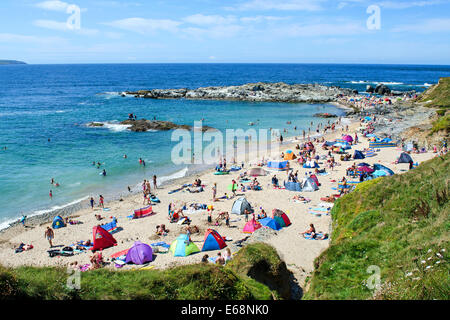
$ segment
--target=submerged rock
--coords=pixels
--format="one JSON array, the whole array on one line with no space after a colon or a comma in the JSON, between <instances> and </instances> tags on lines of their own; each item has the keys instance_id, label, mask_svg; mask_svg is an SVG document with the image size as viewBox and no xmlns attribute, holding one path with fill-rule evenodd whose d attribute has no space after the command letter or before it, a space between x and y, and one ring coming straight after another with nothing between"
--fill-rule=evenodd
<instances>
[{"instance_id":1,"label":"submerged rock","mask_svg":"<svg viewBox=\"0 0 450 320\"><path fill-rule=\"evenodd\" d=\"M333 118L338 117L337 115L328 113L318 113L314 114L314 117L329 118Z\"/></svg>"}]
</instances>

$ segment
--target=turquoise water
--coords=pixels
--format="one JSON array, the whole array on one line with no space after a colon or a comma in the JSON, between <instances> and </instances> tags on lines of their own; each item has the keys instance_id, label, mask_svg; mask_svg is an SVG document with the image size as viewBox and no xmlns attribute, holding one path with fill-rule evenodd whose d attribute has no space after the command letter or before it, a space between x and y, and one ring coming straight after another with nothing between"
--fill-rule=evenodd
<instances>
[{"instance_id":1,"label":"turquoise water","mask_svg":"<svg viewBox=\"0 0 450 320\"><path fill-rule=\"evenodd\" d=\"M35 214L73 202L91 195L97 198L100 193L108 200L120 194L126 194L128 186L136 189L139 182L155 174L166 180L186 174L186 165L174 165L170 158L171 150L178 143L170 141L172 132L151 132L135 133L127 131L122 126L112 125L105 128L92 128L85 125L92 121L113 123L126 119L129 112L141 118L165 120L181 124L194 125L194 121L204 118L204 124L214 127L222 131L229 128L249 129L248 122L259 120L258 125L252 128L285 128L287 119L298 127L298 134L307 129L313 114L318 112L343 113L332 105L322 105L209 101L138 99L130 97L122 98L116 92L138 89L196 87L214 85L235 85L260 81L296 83L308 83L315 82L353 88L364 89L367 82L389 82L397 90L424 90L428 84L436 83L440 76L450 76L450 68L438 66L375 66L325 65L153 65L42 65L0 66L0 147L8 147L0 152L0 223L18 218L23 214ZM50 185L51 178L60 183L60 188ZM142 158L147 162L145 167L139 165L138 158ZM92 165L93 161L102 163L101 170ZM106 178L99 174L103 168L108 172ZM48 196L50 188L53 192L53 199Z\"/></svg>"}]
</instances>

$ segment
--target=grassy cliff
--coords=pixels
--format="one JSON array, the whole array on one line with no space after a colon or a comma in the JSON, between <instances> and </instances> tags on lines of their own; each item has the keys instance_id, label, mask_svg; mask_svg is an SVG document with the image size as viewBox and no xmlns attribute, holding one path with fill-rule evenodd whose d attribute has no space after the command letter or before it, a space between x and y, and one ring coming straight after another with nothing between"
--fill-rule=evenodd
<instances>
[{"instance_id":1,"label":"grassy cliff","mask_svg":"<svg viewBox=\"0 0 450 320\"><path fill-rule=\"evenodd\" d=\"M425 103L425 106L429 107L438 108L436 112L437 116L435 121L433 122L433 126L431 130L431 134L436 133L440 131L444 132L448 134L450 130L450 77L445 78L441 78L437 84L431 87L420 95L418 99L419 102Z\"/></svg>"},{"instance_id":2,"label":"grassy cliff","mask_svg":"<svg viewBox=\"0 0 450 320\"><path fill-rule=\"evenodd\" d=\"M450 154L446 156L435 158L404 174L367 181L358 185L355 191L339 199L332 210L333 228L331 246L315 260L315 270L309 284L309 288L304 297L308 299L450 299L449 259L448 255L450 232L449 178ZM380 278L380 287L375 286L378 270Z\"/></svg>"},{"instance_id":3,"label":"grassy cliff","mask_svg":"<svg viewBox=\"0 0 450 320\"><path fill-rule=\"evenodd\" d=\"M271 288L255 279L255 274L248 274L244 272L244 266L251 270L262 261L268 262L268 270L259 270L258 276L264 279L272 279L273 273L279 271L283 263L274 249L266 244L253 244L247 246L236 255L236 263L230 263L223 267L210 264L198 264L182 266L164 270L138 270L118 271L102 269L81 273L80 291L68 289L66 285L69 274L65 268L54 268L22 267L14 269L0 268L0 299L35 299L44 300L91 299L126 300L130 299L171 300L183 300L187 299L200 300L210 299L237 300L266 300L280 297L276 288ZM270 259L266 259L261 256L264 251L269 253Z\"/></svg>"}]
</instances>

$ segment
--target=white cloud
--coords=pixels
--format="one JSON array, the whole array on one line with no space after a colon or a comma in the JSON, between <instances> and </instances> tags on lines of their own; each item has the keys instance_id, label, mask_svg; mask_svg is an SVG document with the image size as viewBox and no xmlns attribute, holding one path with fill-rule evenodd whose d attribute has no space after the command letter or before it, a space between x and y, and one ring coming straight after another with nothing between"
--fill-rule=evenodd
<instances>
[{"instance_id":1,"label":"white cloud","mask_svg":"<svg viewBox=\"0 0 450 320\"><path fill-rule=\"evenodd\" d=\"M227 7L224 9L231 10L278 10L305 11L317 11L323 9L321 4L327 0L287 0L251 0L240 4L234 7Z\"/></svg>"},{"instance_id":2,"label":"white cloud","mask_svg":"<svg viewBox=\"0 0 450 320\"><path fill-rule=\"evenodd\" d=\"M199 25L209 25L228 24L235 23L238 19L234 16L228 15L230 16L210 15L196 14L184 18L183 21L187 22L188 23Z\"/></svg>"},{"instance_id":3,"label":"white cloud","mask_svg":"<svg viewBox=\"0 0 450 320\"><path fill-rule=\"evenodd\" d=\"M13 43L21 43L30 44L30 43L42 45L43 44L58 43L62 44L61 43L66 41L66 39L58 37L41 37L25 35L18 34L4 33L0 33L0 42Z\"/></svg>"},{"instance_id":4,"label":"white cloud","mask_svg":"<svg viewBox=\"0 0 450 320\"><path fill-rule=\"evenodd\" d=\"M302 25L296 24L287 25L283 27L274 29L273 31L280 36L295 37L303 37L326 36L346 36L351 35L360 34L367 31L365 26L355 23L348 22L346 23L329 23L307 24Z\"/></svg>"},{"instance_id":5,"label":"white cloud","mask_svg":"<svg viewBox=\"0 0 450 320\"><path fill-rule=\"evenodd\" d=\"M254 16L252 17L241 17L240 20L241 22L246 23L259 23L264 22L277 21L286 20L290 19L290 17L286 17L268 16Z\"/></svg>"},{"instance_id":6,"label":"white cloud","mask_svg":"<svg viewBox=\"0 0 450 320\"><path fill-rule=\"evenodd\" d=\"M441 0L427 0L425 1L408 1L404 2L398 1L384 1L377 4L381 7L389 9L405 9L415 7L421 7L440 4L444 2Z\"/></svg>"},{"instance_id":7,"label":"white cloud","mask_svg":"<svg viewBox=\"0 0 450 320\"><path fill-rule=\"evenodd\" d=\"M42 9L54 11L59 11L66 12L66 11L69 6L69 4L68 3L56 0L51 0L53 1L47 1L41 2L36 4L36 6Z\"/></svg>"},{"instance_id":8,"label":"white cloud","mask_svg":"<svg viewBox=\"0 0 450 320\"><path fill-rule=\"evenodd\" d=\"M176 32L181 22L176 21L167 19L155 19L133 18L126 18L128 19L117 20L102 24L109 26L142 34L148 33L152 33L156 31L163 31Z\"/></svg>"},{"instance_id":9,"label":"white cloud","mask_svg":"<svg viewBox=\"0 0 450 320\"><path fill-rule=\"evenodd\" d=\"M208 38L231 38L237 36L243 29L243 27L239 25L218 25L212 27L204 28L192 27L188 27L181 30L183 34L197 39Z\"/></svg>"},{"instance_id":10,"label":"white cloud","mask_svg":"<svg viewBox=\"0 0 450 320\"><path fill-rule=\"evenodd\" d=\"M36 26L43 28L60 31L72 31L78 34L82 35L86 35L91 36L96 35L100 32L96 29L89 29L85 28L75 29L70 28L67 22L62 22L50 20L36 20L32 22Z\"/></svg>"},{"instance_id":11,"label":"white cloud","mask_svg":"<svg viewBox=\"0 0 450 320\"><path fill-rule=\"evenodd\" d=\"M416 21L414 24L402 25L396 27L391 30L393 32L401 32L416 33L425 34L427 33L450 32L450 19L441 18L443 19L435 18L437 19L431 19L423 21Z\"/></svg>"}]
</instances>

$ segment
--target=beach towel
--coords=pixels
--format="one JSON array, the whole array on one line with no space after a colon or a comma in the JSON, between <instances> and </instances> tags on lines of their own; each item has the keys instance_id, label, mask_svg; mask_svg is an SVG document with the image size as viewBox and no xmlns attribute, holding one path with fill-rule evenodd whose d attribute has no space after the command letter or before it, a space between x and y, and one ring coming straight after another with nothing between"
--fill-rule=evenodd
<instances>
[{"instance_id":1,"label":"beach towel","mask_svg":"<svg viewBox=\"0 0 450 320\"><path fill-rule=\"evenodd\" d=\"M112 254L111 257L112 258L117 258L123 255L126 255L127 254L129 249L125 249L125 250L120 251Z\"/></svg>"},{"instance_id":2,"label":"beach towel","mask_svg":"<svg viewBox=\"0 0 450 320\"><path fill-rule=\"evenodd\" d=\"M316 238L314 238L313 239L310 233L306 233L303 235L305 239L310 240L324 240L328 239L328 236L323 239L317 239L317 238L321 238L323 235L323 234L321 231L320 233L316 233Z\"/></svg>"},{"instance_id":3,"label":"beach towel","mask_svg":"<svg viewBox=\"0 0 450 320\"><path fill-rule=\"evenodd\" d=\"M153 246L151 247L156 246L160 246L166 248L170 248L170 245L165 242L161 241L163 242L159 242L155 243L149 245Z\"/></svg>"}]
</instances>

